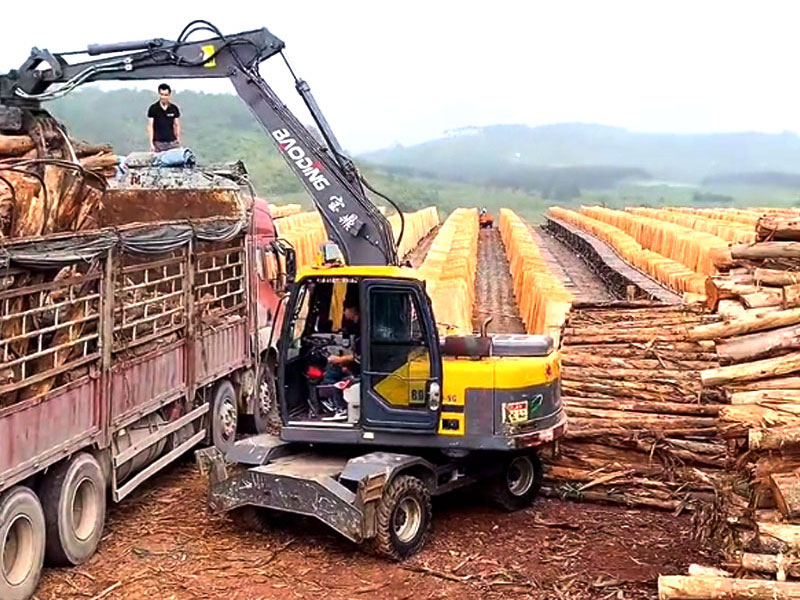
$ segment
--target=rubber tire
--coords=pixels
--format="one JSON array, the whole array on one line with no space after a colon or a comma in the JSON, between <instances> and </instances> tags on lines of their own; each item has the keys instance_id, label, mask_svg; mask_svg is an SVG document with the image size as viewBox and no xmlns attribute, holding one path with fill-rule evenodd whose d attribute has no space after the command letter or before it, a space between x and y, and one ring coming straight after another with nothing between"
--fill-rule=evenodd
<instances>
[{"instance_id":1,"label":"rubber tire","mask_svg":"<svg viewBox=\"0 0 800 600\"><path fill-rule=\"evenodd\" d=\"M47 538L45 555L49 565L70 566L83 564L94 554L102 536L106 515L106 483L101 466L94 456L86 452L82 452L56 465L45 475L40 491L46 526ZM89 533L84 539L80 539L76 533L72 507L76 492L83 481L89 481L95 490L90 499L95 503L95 517Z\"/></svg>"},{"instance_id":2,"label":"rubber tire","mask_svg":"<svg viewBox=\"0 0 800 600\"><path fill-rule=\"evenodd\" d=\"M33 535L31 554L30 568L24 579L16 585L11 585L2 569L4 568L0 562L0 597L4 600L27 600L34 594L41 576L44 561L46 538L46 530L44 514L39 499L31 489L24 486L16 486L0 495L0 561L4 560L2 556L13 517L20 515L27 516Z\"/></svg>"},{"instance_id":3,"label":"rubber tire","mask_svg":"<svg viewBox=\"0 0 800 600\"><path fill-rule=\"evenodd\" d=\"M543 477L543 468L538 455L534 452L518 454L513 454L506 459L502 471L490 479L489 484L486 489L486 493L490 502L499 508L508 512L513 512L530 507L538 496L542 485ZM532 483L526 492L520 495L512 493L508 485L508 473L514 461L519 458L529 458L533 471L533 479Z\"/></svg>"},{"instance_id":4,"label":"rubber tire","mask_svg":"<svg viewBox=\"0 0 800 600\"><path fill-rule=\"evenodd\" d=\"M264 433L277 434L280 430L282 423L278 406L278 402L274 369L270 363L263 364L256 391L256 397L254 403L253 416L255 431L260 434ZM272 402L268 411L264 413L260 408L261 404L260 397L262 384L266 384L271 391Z\"/></svg>"},{"instance_id":5,"label":"rubber tire","mask_svg":"<svg viewBox=\"0 0 800 600\"><path fill-rule=\"evenodd\" d=\"M232 384L227 380L222 380L215 388L211 406L211 441L214 446L223 453L232 448L235 442L238 422L238 407L235 390ZM226 402L231 402L236 409L236 423L234 423L233 432L234 432L230 438L226 438L222 430L223 428L220 418L220 411Z\"/></svg>"},{"instance_id":6,"label":"rubber tire","mask_svg":"<svg viewBox=\"0 0 800 600\"><path fill-rule=\"evenodd\" d=\"M417 553L424 545L427 540L432 520L432 512L431 497L429 489L421 479L410 475L399 475L385 488L376 510L376 536L365 543L366 548L370 552L395 561L401 561ZM395 511L403 499L409 496L415 498L422 508L421 521L417 534L409 542L403 543L398 539L393 527L393 519Z\"/></svg>"},{"instance_id":7,"label":"rubber tire","mask_svg":"<svg viewBox=\"0 0 800 600\"><path fill-rule=\"evenodd\" d=\"M272 529L275 522L275 514L268 509L252 506L244 506L230 512L230 517L237 525L246 530L262 533L267 533Z\"/></svg>"}]
</instances>

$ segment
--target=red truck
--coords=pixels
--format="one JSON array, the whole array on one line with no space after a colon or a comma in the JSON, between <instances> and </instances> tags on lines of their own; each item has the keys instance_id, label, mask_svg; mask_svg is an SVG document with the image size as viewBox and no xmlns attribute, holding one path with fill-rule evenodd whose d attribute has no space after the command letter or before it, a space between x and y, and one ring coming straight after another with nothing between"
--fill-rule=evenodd
<instances>
[{"instance_id":1,"label":"red truck","mask_svg":"<svg viewBox=\"0 0 800 600\"><path fill-rule=\"evenodd\" d=\"M34 593L45 558L49 564L81 564L93 554L103 532L108 487L114 502L122 499L153 474L205 440L223 448L233 443L239 415L248 415L254 429L265 431L275 392L268 369L275 356L269 344L279 305L279 291L287 284L282 266L292 253L277 241L267 203L246 198L234 181L202 189L107 189L97 207L99 229L8 241L0 247L0 557L0 599L27 599Z\"/></svg>"}]
</instances>

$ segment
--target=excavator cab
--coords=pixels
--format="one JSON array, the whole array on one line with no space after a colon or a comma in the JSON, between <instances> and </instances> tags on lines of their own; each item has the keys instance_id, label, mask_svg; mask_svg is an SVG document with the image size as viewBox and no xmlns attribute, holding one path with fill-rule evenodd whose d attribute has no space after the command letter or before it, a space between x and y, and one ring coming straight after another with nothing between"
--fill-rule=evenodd
<instances>
[{"instance_id":1,"label":"excavator cab","mask_svg":"<svg viewBox=\"0 0 800 600\"><path fill-rule=\"evenodd\" d=\"M421 282L408 276L413 271L392 267L337 267L328 269L313 269L301 274L289 299L279 348L278 393L284 439L311 440L351 443L374 438L375 432L385 431L436 434L439 422L442 369L437 332L430 304Z\"/></svg>"}]
</instances>

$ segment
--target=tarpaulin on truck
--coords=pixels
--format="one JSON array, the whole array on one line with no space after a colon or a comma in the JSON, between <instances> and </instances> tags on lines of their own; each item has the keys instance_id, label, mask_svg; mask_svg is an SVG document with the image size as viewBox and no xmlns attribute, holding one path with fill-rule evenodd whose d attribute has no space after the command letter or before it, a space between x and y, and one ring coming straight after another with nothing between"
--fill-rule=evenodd
<instances>
[{"instance_id":1,"label":"tarpaulin on truck","mask_svg":"<svg viewBox=\"0 0 800 600\"><path fill-rule=\"evenodd\" d=\"M216 220L214 221L169 223L125 230L102 230L88 234L77 234L70 236L62 236L13 244L0 248L0 269L11 265L33 269L56 268L77 262L88 262L100 256L113 247L118 247L126 251L144 254L161 254L175 250L187 244L192 240L207 242L225 242L242 234L246 220Z\"/></svg>"}]
</instances>

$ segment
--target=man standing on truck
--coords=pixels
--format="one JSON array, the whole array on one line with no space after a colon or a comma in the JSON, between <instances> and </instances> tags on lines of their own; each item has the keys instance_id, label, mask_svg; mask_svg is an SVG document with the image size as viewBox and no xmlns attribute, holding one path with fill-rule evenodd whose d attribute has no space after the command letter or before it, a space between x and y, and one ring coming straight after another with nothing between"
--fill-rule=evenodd
<instances>
[{"instance_id":1,"label":"man standing on truck","mask_svg":"<svg viewBox=\"0 0 800 600\"><path fill-rule=\"evenodd\" d=\"M147 113L148 120L147 129L150 145L150 150L155 153L179 147L181 130L179 107L171 102L171 87L166 83L161 83L158 87L159 100L150 106Z\"/></svg>"}]
</instances>

